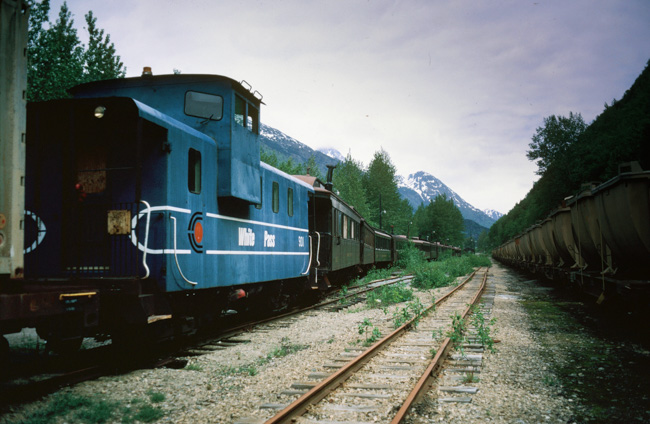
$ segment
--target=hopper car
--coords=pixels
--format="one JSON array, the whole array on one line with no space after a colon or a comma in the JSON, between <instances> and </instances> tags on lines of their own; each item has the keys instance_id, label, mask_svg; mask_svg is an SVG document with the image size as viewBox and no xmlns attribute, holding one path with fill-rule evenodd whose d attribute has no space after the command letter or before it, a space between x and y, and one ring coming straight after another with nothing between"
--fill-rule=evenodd
<instances>
[{"instance_id":1,"label":"hopper car","mask_svg":"<svg viewBox=\"0 0 650 424\"><path fill-rule=\"evenodd\" d=\"M146 67L143 76L87 83L70 89L73 98L28 104L27 119L24 225L24 273L19 276L0 275L0 336L33 326L53 351L70 351L78 347L85 336L124 342L166 339L195 332L202 326L217 320L224 310L277 309L329 286L331 278L394 263L406 239L374 228L332 190L331 170L325 183L311 176L291 176L260 161L260 111L263 97L245 82L218 75L154 75ZM444 249L459 253L460 249L416 239L415 245L434 261Z\"/></svg>"},{"instance_id":2,"label":"hopper car","mask_svg":"<svg viewBox=\"0 0 650 424\"><path fill-rule=\"evenodd\" d=\"M632 305L635 309L648 311L650 304L650 211L650 171L643 171L637 161L620 165L618 175L603 184L586 184L578 194L566 199L565 204L553 212L545 219L503 244L492 252L494 258L506 264L556 280L564 281L598 298L599 303L606 299L620 301Z\"/></svg>"}]
</instances>

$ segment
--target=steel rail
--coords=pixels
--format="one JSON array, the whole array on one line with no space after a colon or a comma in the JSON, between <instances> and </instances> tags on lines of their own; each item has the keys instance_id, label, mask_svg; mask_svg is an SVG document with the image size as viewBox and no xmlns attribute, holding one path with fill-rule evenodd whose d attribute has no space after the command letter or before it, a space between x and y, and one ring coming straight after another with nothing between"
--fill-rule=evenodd
<instances>
[{"instance_id":1,"label":"steel rail","mask_svg":"<svg viewBox=\"0 0 650 424\"><path fill-rule=\"evenodd\" d=\"M400 336L410 328L418 317L415 317L373 345L367 350L336 372L325 379L299 398L264 423L271 424L289 423L305 413L309 407L317 403L333 391L371 359L379 353L395 339ZM448 299L450 296L463 287L474 277L478 270L475 270L460 284L444 296L437 300L433 305L426 309L425 314L432 310L440 304Z\"/></svg>"},{"instance_id":2,"label":"steel rail","mask_svg":"<svg viewBox=\"0 0 650 424\"><path fill-rule=\"evenodd\" d=\"M432 361L425 371L412 391L409 395L396 415L390 423L395 424L402 423L406 415L412 406L420 400L421 396L431 388L436 377L444 361L447 357L452 347L451 339L448 336L442 343L440 348ZM463 321L469 314L473 306L477 304L480 299L482 294L485 289L488 271L486 270L480 287L470 303L464 311L462 315Z\"/></svg>"},{"instance_id":3,"label":"steel rail","mask_svg":"<svg viewBox=\"0 0 650 424\"><path fill-rule=\"evenodd\" d=\"M311 310L324 307L340 301L347 298L362 294L375 289L380 286L366 288L368 285L394 279L397 281L387 283L382 285L389 285L412 280L414 277L410 275L406 275L401 277L389 277L372 281L363 285L352 287L355 288L361 287L361 290L334 299L321 302L311 305L268 317L259 320L247 322L243 324L231 327L219 334L218 337L224 338L231 337L243 331L249 330L257 325L265 324L279 320Z\"/></svg>"}]
</instances>

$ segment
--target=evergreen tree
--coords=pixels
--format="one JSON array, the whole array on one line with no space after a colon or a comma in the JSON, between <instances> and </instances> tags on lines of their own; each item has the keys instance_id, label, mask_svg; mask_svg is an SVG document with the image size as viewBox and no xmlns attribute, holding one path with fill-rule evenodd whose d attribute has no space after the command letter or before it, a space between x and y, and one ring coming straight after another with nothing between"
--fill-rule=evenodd
<instances>
[{"instance_id":1,"label":"evergreen tree","mask_svg":"<svg viewBox=\"0 0 650 424\"><path fill-rule=\"evenodd\" d=\"M120 78L125 77L125 68L120 60L120 56L116 54L116 50L114 45L110 40L110 35L104 35L104 30L96 28L96 23L97 19L93 16L93 12L89 11L85 16L89 38L88 47L84 53L84 81L88 82L107 79Z\"/></svg>"},{"instance_id":2,"label":"evergreen tree","mask_svg":"<svg viewBox=\"0 0 650 424\"><path fill-rule=\"evenodd\" d=\"M362 163L355 161L349 153L344 161L339 163L333 174L333 185L334 189L345 202L353 206L361 215L367 219L372 216L367 200L366 193L362 183L364 173ZM370 225L379 225L373 221Z\"/></svg>"},{"instance_id":3,"label":"evergreen tree","mask_svg":"<svg viewBox=\"0 0 650 424\"><path fill-rule=\"evenodd\" d=\"M30 13L28 49L28 86L27 95L29 101L40 101L68 97L67 90L73 86L85 82L101 79L125 77L125 70L119 58L115 53L115 48L108 35L104 36L104 31L96 28L96 20L90 11L86 16L90 41L87 49L81 43L74 25L74 21L66 2L62 4L57 20L53 25L49 20L50 0L45 0L32 4Z\"/></svg>"},{"instance_id":4,"label":"evergreen tree","mask_svg":"<svg viewBox=\"0 0 650 424\"><path fill-rule=\"evenodd\" d=\"M370 210L368 217L372 222L380 224L381 228L390 231L400 234L405 234L408 230L413 214L412 210L407 200L401 198L398 191L396 171L387 152L382 149L376 152L368 167L363 179L363 183L366 193Z\"/></svg>"},{"instance_id":5,"label":"evergreen tree","mask_svg":"<svg viewBox=\"0 0 650 424\"><path fill-rule=\"evenodd\" d=\"M446 193L438 196L425 207L421 206L416 213L415 218L422 238L435 242L439 242L448 245L461 246L463 242L464 221L461 212L455 205L452 199L447 199Z\"/></svg>"},{"instance_id":6,"label":"evergreen tree","mask_svg":"<svg viewBox=\"0 0 650 424\"><path fill-rule=\"evenodd\" d=\"M324 178L321 172L320 168L317 163L316 160L315 156L312 154L304 165L303 168L305 168L305 172L309 172L309 175L313 176L321 180L322 181L324 181Z\"/></svg>"}]
</instances>

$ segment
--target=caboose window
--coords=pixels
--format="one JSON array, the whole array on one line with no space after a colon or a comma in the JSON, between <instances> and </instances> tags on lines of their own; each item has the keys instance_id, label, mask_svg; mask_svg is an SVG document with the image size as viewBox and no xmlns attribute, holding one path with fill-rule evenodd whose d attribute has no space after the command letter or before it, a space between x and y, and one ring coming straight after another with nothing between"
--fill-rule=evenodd
<instances>
[{"instance_id":1,"label":"caboose window","mask_svg":"<svg viewBox=\"0 0 650 424\"><path fill-rule=\"evenodd\" d=\"M187 115L216 121L222 119L223 113L223 98L220 96L209 94L192 91L188 91L185 95L185 100L184 113Z\"/></svg>"},{"instance_id":2,"label":"caboose window","mask_svg":"<svg viewBox=\"0 0 650 424\"><path fill-rule=\"evenodd\" d=\"M279 211L279 183L277 182L273 182L272 189L272 209L274 213L278 213Z\"/></svg>"},{"instance_id":3,"label":"caboose window","mask_svg":"<svg viewBox=\"0 0 650 424\"><path fill-rule=\"evenodd\" d=\"M235 95L235 109L234 118L235 124L245 127L250 131L256 134L259 134L259 112L257 108L250 104L243 98L239 95Z\"/></svg>"},{"instance_id":4,"label":"caboose window","mask_svg":"<svg viewBox=\"0 0 650 424\"><path fill-rule=\"evenodd\" d=\"M237 125L244 126L244 117L246 113L246 104L245 100L241 97L235 94L235 107L234 120Z\"/></svg>"},{"instance_id":5,"label":"caboose window","mask_svg":"<svg viewBox=\"0 0 650 424\"><path fill-rule=\"evenodd\" d=\"M255 107L248 103L248 109L247 128L254 133L257 134L259 133L259 111Z\"/></svg>"},{"instance_id":6,"label":"caboose window","mask_svg":"<svg viewBox=\"0 0 650 424\"><path fill-rule=\"evenodd\" d=\"M288 188L288 208L287 210L288 216L292 217L293 215L293 190L292 188Z\"/></svg>"},{"instance_id":7,"label":"caboose window","mask_svg":"<svg viewBox=\"0 0 650 424\"><path fill-rule=\"evenodd\" d=\"M201 155L199 151L193 149L189 149L188 160L188 188L191 193L199 194L201 191Z\"/></svg>"}]
</instances>

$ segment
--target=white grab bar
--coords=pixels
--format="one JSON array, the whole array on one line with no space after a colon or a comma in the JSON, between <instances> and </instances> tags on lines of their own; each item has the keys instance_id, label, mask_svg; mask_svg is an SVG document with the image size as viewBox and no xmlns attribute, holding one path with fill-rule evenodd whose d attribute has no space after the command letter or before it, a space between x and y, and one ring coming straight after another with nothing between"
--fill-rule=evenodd
<instances>
[{"instance_id":1,"label":"white grab bar","mask_svg":"<svg viewBox=\"0 0 650 424\"><path fill-rule=\"evenodd\" d=\"M170 219L173 221L174 225L173 231L174 241L173 246L174 244L174 255L176 264L179 272L182 278L188 283L192 285L197 285L198 283L197 282L193 282L187 279L184 275L181 269L178 261L177 252L177 233L176 218L174 217L170 214Z\"/></svg>"},{"instance_id":2,"label":"white grab bar","mask_svg":"<svg viewBox=\"0 0 650 424\"><path fill-rule=\"evenodd\" d=\"M147 279L150 275L150 270L146 262L147 251L148 239L150 226L150 222L151 206L147 201L141 200L139 201L146 206L147 214L144 245L143 261L143 265L145 269L146 273L143 279Z\"/></svg>"},{"instance_id":3,"label":"white grab bar","mask_svg":"<svg viewBox=\"0 0 650 424\"><path fill-rule=\"evenodd\" d=\"M312 260L312 238L310 234L309 237L309 260L307 268L305 272L301 273L301 275L307 275L310 269Z\"/></svg>"}]
</instances>

